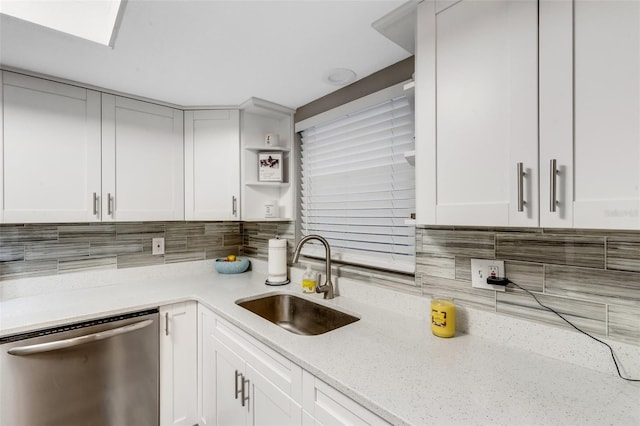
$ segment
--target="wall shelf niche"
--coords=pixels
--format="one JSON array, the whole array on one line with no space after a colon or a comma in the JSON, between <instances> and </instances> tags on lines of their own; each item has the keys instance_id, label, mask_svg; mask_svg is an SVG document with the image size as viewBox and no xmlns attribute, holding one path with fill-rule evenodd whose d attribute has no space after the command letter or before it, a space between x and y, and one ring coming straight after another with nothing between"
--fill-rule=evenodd
<instances>
[{"instance_id":1,"label":"wall shelf niche","mask_svg":"<svg viewBox=\"0 0 640 426\"><path fill-rule=\"evenodd\" d=\"M257 98L251 98L240 106L241 110L241 158L242 170L241 187L242 195L241 218L246 221L253 220L282 221L295 220L295 187L296 177L294 135L293 118L294 110ZM262 152L282 152L282 182L264 182L258 180L258 155ZM276 202L278 206L278 217L270 218L265 218L265 203ZM266 134L278 134L278 140L276 146L265 144Z\"/></svg>"}]
</instances>

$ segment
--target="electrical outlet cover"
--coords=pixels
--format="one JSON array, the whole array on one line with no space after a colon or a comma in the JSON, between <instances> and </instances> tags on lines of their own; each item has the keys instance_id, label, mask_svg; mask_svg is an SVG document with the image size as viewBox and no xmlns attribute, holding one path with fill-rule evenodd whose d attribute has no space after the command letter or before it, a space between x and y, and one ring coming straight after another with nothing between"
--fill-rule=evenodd
<instances>
[{"instance_id":1,"label":"electrical outlet cover","mask_svg":"<svg viewBox=\"0 0 640 426\"><path fill-rule=\"evenodd\" d=\"M152 255L163 255L165 252L165 239L163 238L152 238Z\"/></svg>"},{"instance_id":2,"label":"electrical outlet cover","mask_svg":"<svg viewBox=\"0 0 640 426\"><path fill-rule=\"evenodd\" d=\"M486 280L492 273L495 273L497 277L505 277L504 262L505 261L481 259L471 259L471 265L472 287L504 292L506 291L506 286L493 285L487 284Z\"/></svg>"}]
</instances>

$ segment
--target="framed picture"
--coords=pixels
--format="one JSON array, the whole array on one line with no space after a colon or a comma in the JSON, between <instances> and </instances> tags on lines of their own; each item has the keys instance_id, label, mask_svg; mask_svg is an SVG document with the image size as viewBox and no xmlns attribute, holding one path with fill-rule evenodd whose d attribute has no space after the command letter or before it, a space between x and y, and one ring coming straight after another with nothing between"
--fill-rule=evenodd
<instances>
[{"instance_id":1,"label":"framed picture","mask_svg":"<svg viewBox=\"0 0 640 426\"><path fill-rule=\"evenodd\" d=\"M258 182L283 182L283 152L271 152L258 152Z\"/></svg>"}]
</instances>

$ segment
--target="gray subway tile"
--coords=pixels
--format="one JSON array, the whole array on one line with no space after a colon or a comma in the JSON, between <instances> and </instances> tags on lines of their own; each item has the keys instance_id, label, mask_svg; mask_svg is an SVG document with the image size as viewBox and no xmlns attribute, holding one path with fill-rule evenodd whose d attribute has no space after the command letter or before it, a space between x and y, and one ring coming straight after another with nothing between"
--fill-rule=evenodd
<instances>
[{"instance_id":1,"label":"gray subway tile","mask_svg":"<svg viewBox=\"0 0 640 426\"><path fill-rule=\"evenodd\" d=\"M457 255L469 257L491 259L495 259L495 252L494 233L489 232L471 231L459 231L437 230L428 229L424 231L422 245L418 248L421 252L434 254L447 255Z\"/></svg>"},{"instance_id":2,"label":"gray subway tile","mask_svg":"<svg viewBox=\"0 0 640 426\"><path fill-rule=\"evenodd\" d=\"M227 247L228 246L234 246L241 245L242 243L242 236L239 234L223 234L223 246Z\"/></svg>"},{"instance_id":3,"label":"gray subway tile","mask_svg":"<svg viewBox=\"0 0 640 426\"><path fill-rule=\"evenodd\" d=\"M117 256L104 256L102 257L91 257L75 259L70 259L60 260L58 266L58 272L62 274L63 273L82 272L90 270L98 270L115 269L117 266Z\"/></svg>"},{"instance_id":4,"label":"gray subway tile","mask_svg":"<svg viewBox=\"0 0 640 426\"><path fill-rule=\"evenodd\" d=\"M471 258L467 257L459 256L455 256L455 279L459 281L464 281L471 282Z\"/></svg>"},{"instance_id":5,"label":"gray subway tile","mask_svg":"<svg viewBox=\"0 0 640 426\"><path fill-rule=\"evenodd\" d=\"M0 227L0 244L28 242L34 242L57 241L58 237L58 227L54 225L4 225Z\"/></svg>"},{"instance_id":6,"label":"gray subway tile","mask_svg":"<svg viewBox=\"0 0 640 426\"><path fill-rule=\"evenodd\" d=\"M117 256L117 268L119 269L123 268L138 267L158 265L164 264L164 259L165 255L153 255L150 253L144 253L142 254L126 254Z\"/></svg>"},{"instance_id":7,"label":"gray subway tile","mask_svg":"<svg viewBox=\"0 0 640 426\"><path fill-rule=\"evenodd\" d=\"M167 239L184 237L191 236L201 236L205 235L205 223L193 222L188 222L184 223L180 222L170 222L165 225L165 238Z\"/></svg>"},{"instance_id":8,"label":"gray subway tile","mask_svg":"<svg viewBox=\"0 0 640 426\"><path fill-rule=\"evenodd\" d=\"M241 224L237 222L214 222L212 223L205 223L204 228L204 235L209 235L222 233L225 234L241 234Z\"/></svg>"},{"instance_id":9,"label":"gray subway tile","mask_svg":"<svg viewBox=\"0 0 640 426\"><path fill-rule=\"evenodd\" d=\"M11 245L7 244L2 244L4 245L0 245L0 262L19 261L24 260L25 254L24 244Z\"/></svg>"},{"instance_id":10,"label":"gray subway tile","mask_svg":"<svg viewBox=\"0 0 640 426\"><path fill-rule=\"evenodd\" d=\"M529 262L570 265L597 268L604 268L604 237L547 235L527 234L497 234L497 240L496 255L499 260L517 260Z\"/></svg>"},{"instance_id":11,"label":"gray subway tile","mask_svg":"<svg viewBox=\"0 0 640 426\"><path fill-rule=\"evenodd\" d=\"M183 252L187 250L187 236L183 237L173 237L165 239L165 249L166 253L174 253Z\"/></svg>"},{"instance_id":12,"label":"gray subway tile","mask_svg":"<svg viewBox=\"0 0 640 426\"><path fill-rule=\"evenodd\" d=\"M612 271L554 265L545 265L545 293L552 294L574 299L589 300L596 302L637 307L640 302L640 274L630 272Z\"/></svg>"},{"instance_id":13,"label":"gray subway tile","mask_svg":"<svg viewBox=\"0 0 640 426\"><path fill-rule=\"evenodd\" d=\"M416 270L425 275L443 278L455 279L455 258L451 256L441 256L426 254L416 254Z\"/></svg>"},{"instance_id":14,"label":"gray subway tile","mask_svg":"<svg viewBox=\"0 0 640 426\"><path fill-rule=\"evenodd\" d=\"M609 337L637 345L640 344L640 306L635 307L612 305L608 305L608 329Z\"/></svg>"},{"instance_id":15,"label":"gray subway tile","mask_svg":"<svg viewBox=\"0 0 640 426\"><path fill-rule=\"evenodd\" d=\"M6 262L0 263L0 279L6 280L7 279L12 279L29 277L53 275L57 274L58 260L34 260L32 261L24 261Z\"/></svg>"},{"instance_id":16,"label":"gray subway tile","mask_svg":"<svg viewBox=\"0 0 640 426\"><path fill-rule=\"evenodd\" d=\"M122 223L116 224L116 240L130 240L143 241L158 237L165 237L165 223L159 222L157 223Z\"/></svg>"},{"instance_id":17,"label":"gray subway tile","mask_svg":"<svg viewBox=\"0 0 640 426\"><path fill-rule=\"evenodd\" d=\"M62 242L92 242L113 241L116 237L116 224L103 224L97 223L95 224L81 224L59 225L58 228L59 240Z\"/></svg>"},{"instance_id":18,"label":"gray subway tile","mask_svg":"<svg viewBox=\"0 0 640 426\"><path fill-rule=\"evenodd\" d=\"M45 243L28 243L25 247L25 260L38 260L57 259L73 257L88 256L90 255L90 243L69 243L47 242Z\"/></svg>"},{"instance_id":19,"label":"gray subway tile","mask_svg":"<svg viewBox=\"0 0 640 426\"><path fill-rule=\"evenodd\" d=\"M606 305L602 303L596 303L585 301L575 300L540 294L535 294L541 303L555 310L577 326L586 331L596 333L603 336L606 334ZM570 326L556 315L542 307L528 294L519 290L512 291L510 288L508 292L497 292L497 312L511 315L541 323L570 328Z\"/></svg>"},{"instance_id":20,"label":"gray subway tile","mask_svg":"<svg viewBox=\"0 0 640 426\"><path fill-rule=\"evenodd\" d=\"M223 248L223 235L210 235L212 236L207 236L187 237L187 250L202 249L218 249Z\"/></svg>"},{"instance_id":21,"label":"gray subway tile","mask_svg":"<svg viewBox=\"0 0 640 426\"><path fill-rule=\"evenodd\" d=\"M505 261L505 276L519 285L531 291L539 292L543 292L544 272L544 266L541 264L510 261Z\"/></svg>"},{"instance_id":22,"label":"gray subway tile","mask_svg":"<svg viewBox=\"0 0 640 426\"><path fill-rule=\"evenodd\" d=\"M165 253L165 263L175 263L192 261L196 261L205 260L205 250L194 250L190 251L171 253Z\"/></svg>"},{"instance_id":23,"label":"gray subway tile","mask_svg":"<svg viewBox=\"0 0 640 426\"><path fill-rule=\"evenodd\" d=\"M91 256L98 256L115 255L131 253L143 253L143 244L139 242L118 241L114 240L114 241L94 243L91 244L90 251Z\"/></svg>"},{"instance_id":24,"label":"gray subway tile","mask_svg":"<svg viewBox=\"0 0 640 426\"><path fill-rule=\"evenodd\" d=\"M640 237L607 237L607 269L627 271L640 272Z\"/></svg>"}]
</instances>

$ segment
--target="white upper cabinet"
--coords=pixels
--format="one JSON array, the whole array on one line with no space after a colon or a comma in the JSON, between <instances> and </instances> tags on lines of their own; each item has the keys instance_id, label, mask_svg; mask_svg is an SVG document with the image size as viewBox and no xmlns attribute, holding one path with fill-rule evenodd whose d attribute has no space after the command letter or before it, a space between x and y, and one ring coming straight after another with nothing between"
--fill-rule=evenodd
<instances>
[{"instance_id":1,"label":"white upper cabinet","mask_svg":"<svg viewBox=\"0 0 640 426\"><path fill-rule=\"evenodd\" d=\"M98 208L101 187L100 92L8 72L1 72L2 90L0 94L0 127L2 131L0 138L0 194L2 198L0 221L7 223L59 222L83 222L100 220Z\"/></svg>"},{"instance_id":2,"label":"white upper cabinet","mask_svg":"<svg viewBox=\"0 0 640 426\"><path fill-rule=\"evenodd\" d=\"M552 172L547 170L541 177L541 189L547 192L541 198L541 225L546 226L559 226L581 228L640 229L640 3L636 1L565 1L541 2L541 167L548 167L555 158L558 169L556 176L556 212L551 212L553 187Z\"/></svg>"},{"instance_id":3,"label":"white upper cabinet","mask_svg":"<svg viewBox=\"0 0 640 426\"><path fill-rule=\"evenodd\" d=\"M185 220L239 220L240 162L239 110L201 110L201 111L185 111Z\"/></svg>"},{"instance_id":4,"label":"white upper cabinet","mask_svg":"<svg viewBox=\"0 0 640 426\"><path fill-rule=\"evenodd\" d=\"M183 131L183 111L167 107L107 94L102 94L102 145L103 167L102 180L104 201L102 205L103 221L170 220L184 220Z\"/></svg>"},{"instance_id":5,"label":"white upper cabinet","mask_svg":"<svg viewBox=\"0 0 640 426\"><path fill-rule=\"evenodd\" d=\"M416 133L417 220L421 224L500 226L538 226L538 137L537 2L502 0L481 1L463 0L436 12L435 3L426 1L419 5L418 18L416 81Z\"/></svg>"}]
</instances>

